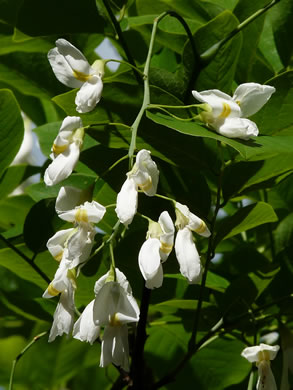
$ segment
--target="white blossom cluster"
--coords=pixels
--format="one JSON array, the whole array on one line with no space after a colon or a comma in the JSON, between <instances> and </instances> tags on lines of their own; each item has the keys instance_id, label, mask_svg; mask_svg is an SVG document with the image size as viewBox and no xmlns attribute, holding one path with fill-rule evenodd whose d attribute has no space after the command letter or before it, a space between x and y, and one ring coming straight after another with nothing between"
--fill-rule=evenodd
<instances>
[{"instance_id":1,"label":"white blossom cluster","mask_svg":"<svg viewBox=\"0 0 293 390\"><path fill-rule=\"evenodd\" d=\"M89 259L94 243L96 231L95 225L101 221L106 212L106 208L94 200L84 201L84 191L71 187L62 187L56 201L56 212L60 218L73 224L72 228L59 231L47 243L48 250L59 263L55 276L43 295L44 299L60 295L48 341L53 341L57 336L72 333L75 338L92 344L101 334L102 342L100 365L104 367L111 363L121 367L124 371L129 371L128 325L139 322L139 309L126 276L112 264L109 271L96 282L94 289L94 297L75 323L75 307L74 296L77 286L77 279L81 268ZM152 289L161 287L163 282L163 264L168 258L174 246L181 274L192 284L199 283L204 269L193 238L193 232L207 238L211 234L205 222L190 211L186 205L173 201L176 217L175 225L167 210L161 213L157 222L149 219L149 225L145 241L142 245L138 255L138 264L147 288ZM255 123L245 118L257 112L266 102L274 91L273 87L250 83L239 85L232 98L218 90L192 92L195 98L203 103L201 118L208 126L227 137L247 139L259 133ZM93 110L101 98L103 86L104 62L99 60L90 65L82 53L65 39L57 39L55 48L49 51L48 58L58 80L71 88L80 88L75 96L76 112L85 113ZM151 197L156 195L159 178L159 171L148 150L143 149L137 153L136 160L118 194L115 209L119 222L127 227L131 224L137 211L139 191ZM81 118L77 116L66 116L52 147L50 156L52 160L45 173L44 180L49 187L69 177L78 162L85 131ZM269 362L278 351L275 347L265 347L262 343L260 347L248 348L241 354L250 361L257 361L261 384L265 378L272 378ZM175 227L177 231L174 245Z\"/></svg>"}]
</instances>

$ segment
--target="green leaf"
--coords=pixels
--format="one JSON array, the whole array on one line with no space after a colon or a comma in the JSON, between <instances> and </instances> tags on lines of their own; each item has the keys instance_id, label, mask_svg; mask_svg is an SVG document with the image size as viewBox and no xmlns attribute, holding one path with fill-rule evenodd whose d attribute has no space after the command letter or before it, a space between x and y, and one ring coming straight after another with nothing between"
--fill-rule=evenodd
<instances>
[{"instance_id":1,"label":"green leaf","mask_svg":"<svg viewBox=\"0 0 293 390\"><path fill-rule=\"evenodd\" d=\"M262 32L265 17L264 15L256 19L248 26L242 31L242 35L243 39L242 47L239 58L236 75L238 83L242 83L246 82L251 81L251 72L254 64L256 60L257 49L259 42L260 36ZM242 22L253 14L260 9L267 5L267 0L257 0L252 2L249 0L239 0L233 12L240 22Z\"/></svg>"},{"instance_id":2,"label":"green leaf","mask_svg":"<svg viewBox=\"0 0 293 390\"><path fill-rule=\"evenodd\" d=\"M34 203L32 199L28 196L24 195L18 195L20 196L10 197L0 201L0 228L7 231L3 234L6 238L13 237L22 234L23 229L23 225L27 214Z\"/></svg>"},{"instance_id":3,"label":"green leaf","mask_svg":"<svg viewBox=\"0 0 293 390\"><path fill-rule=\"evenodd\" d=\"M278 253L290 247L291 247L292 243L293 233L293 213L291 213L285 217L279 224L275 232L276 253L277 252Z\"/></svg>"},{"instance_id":4,"label":"green leaf","mask_svg":"<svg viewBox=\"0 0 293 390\"><path fill-rule=\"evenodd\" d=\"M8 90L0 90L0 108L1 106L0 115L0 153L1 157L0 168L0 178L4 171L13 160L19 149L23 138L24 132L24 127L23 122L18 104L12 92Z\"/></svg>"},{"instance_id":5,"label":"green leaf","mask_svg":"<svg viewBox=\"0 0 293 390\"><path fill-rule=\"evenodd\" d=\"M229 281L223 277L213 272L209 271L207 275L206 283L206 287L220 292L224 292L229 285Z\"/></svg>"},{"instance_id":6,"label":"green leaf","mask_svg":"<svg viewBox=\"0 0 293 390\"><path fill-rule=\"evenodd\" d=\"M215 242L218 243L222 240L232 237L242 232L253 228L266 223L273 222L277 221L278 219L273 209L269 204L262 202L257 203L244 207L238 210L233 216L226 219L221 223L218 228L218 232L215 238Z\"/></svg>"},{"instance_id":7,"label":"green leaf","mask_svg":"<svg viewBox=\"0 0 293 390\"><path fill-rule=\"evenodd\" d=\"M242 36L238 34L233 38L231 39L217 51L216 55L211 60L201 71L197 79L195 89L199 91L210 89L217 89L229 93L231 92L231 88L242 43ZM197 31L194 36L198 52L202 54L211 47L229 34L233 30L237 27L239 23L235 16L229 11L225 11L212 20Z\"/></svg>"},{"instance_id":8,"label":"green leaf","mask_svg":"<svg viewBox=\"0 0 293 390\"><path fill-rule=\"evenodd\" d=\"M292 153L293 149L292 136L273 136L275 137L265 136L254 137L247 141L225 137L215 132L204 127L196 122L185 122L160 113L154 113L147 110L147 117L156 123L160 124L184 134L197 137L211 138L215 140L220 141L238 151L245 160L250 160L254 161L279 155L281 153Z\"/></svg>"},{"instance_id":9,"label":"green leaf","mask_svg":"<svg viewBox=\"0 0 293 390\"><path fill-rule=\"evenodd\" d=\"M257 113L250 118L257 123L261 134L272 135L281 133L281 135L293 135L293 121L291 108L293 104L293 71L287 71L269 80L268 84L275 87L276 91L265 106Z\"/></svg>"},{"instance_id":10,"label":"green leaf","mask_svg":"<svg viewBox=\"0 0 293 390\"><path fill-rule=\"evenodd\" d=\"M293 161L291 153L286 154L280 152L280 156L272 157L266 160L253 162L240 162L227 167L224 172L223 183L223 193L225 200L228 200L231 196L240 195L244 192L259 188L268 188L272 187L286 176L292 172L293 168ZM232 176L234 180L230 180Z\"/></svg>"},{"instance_id":11,"label":"green leaf","mask_svg":"<svg viewBox=\"0 0 293 390\"><path fill-rule=\"evenodd\" d=\"M293 35L293 30L292 20L293 12L293 5L292 1L288 0L283 0L274 6L271 12L272 23L275 40L279 55L285 67L289 65L293 52L292 46L289 41L288 37Z\"/></svg>"},{"instance_id":12,"label":"green leaf","mask_svg":"<svg viewBox=\"0 0 293 390\"><path fill-rule=\"evenodd\" d=\"M47 283L23 258L10 248L0 249L0 265L8 269L24 280L27 280L40 287L43 289L47 288ZM27 255L28 253L24 244L22 244L15 247Z\"/></svg>"},{"instance_id":13,"label":"green leaf","mask_svg":"<svg viewBox=\"0 0 293 390\"><path fill-rule=\"evenodd\" d=\"M19 42L14 40L14 35L8 36L5 35L1 36L0 34L0 55L2 55L17 51L28 52L37 52L46 53L52 48L52 44L44 39L38 38L34 38Z\"/></svg>"}]
</instances>

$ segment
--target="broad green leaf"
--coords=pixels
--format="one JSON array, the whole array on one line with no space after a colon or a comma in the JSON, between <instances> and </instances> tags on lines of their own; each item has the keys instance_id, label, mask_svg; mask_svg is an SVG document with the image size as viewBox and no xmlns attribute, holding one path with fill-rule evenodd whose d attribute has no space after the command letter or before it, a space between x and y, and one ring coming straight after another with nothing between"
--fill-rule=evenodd
<instances>
[{"instance_id":1,"label":"broad green leaf","mask_svg":"<svg viewBox=\"0 0 293 390\"><path fill-rule=\"evenodd\" d=\"M220 292L224 292L229 285L229 281L221 276L216 274L216 273L209 271L207 275L206 283L206 287Z\"/></svg>"},{"instance_id":2,"label":"broad green leaf","mask_svg":"<svg viewBox=\"0 0 293 390\"><path fill-rule=\"evenodd\" d=\"M0 108L1 106L0 115L0 153L1 157L0 168L0 178L4 171L9 165L13 160L19 149L23 138L24 132L24 127L23 122L18 104L12 92L8 90L0 90Z\"/></svg>"},{"instance_id":3,"label":"broad green leaf","mask_svg":"<svg viewBox=\"0 0 293 390\"><path fill-rule=\"evenodd\" d=\"M220 48L216 54L201 71L196 81L195 89L199 91L210 89L218 89L225 92L230 93L238 59L242 43L242 37L238 33L237 35ZM235 16L229 11L225 11L212 20L197 31L194 36L197 48L200 54L202 54L211 47L225 37L238 26L239 23Z\"/></svg>"},{"instance_id":4,"label":"broad green leaf","mask_svg":"<svg viewBox=\"0 0 293 390\"><path fill-rule=\"evenodd\" d=\"M34 38L24 41L18 42L14 40L14 36L0 35L0 55L2 55L17 51L26 52L37 52L46 53L52 48L52 44L45 40L40 38Z\"/></svg>"},{"instance_id":5,"label":"broad green leaf","mask_svg":"<svg viewBox=\"0 0 293 390\"><path fill-rule=\"evenodd\" d=\"M280 153L280 156L272 157L264 161L248 162L240 162L226 168L223 180L223 194L225 199L227 200L232 196L258 188L268 188L272 187L280 180L292 172L293 168L293 163L292 154L288 154ZM232 176L234 180L230 180Z\"/></svg>"},{"instance_id":6,"label":"broad green leaf","mask_svg":"<svg viewBox=\"0 0 293 390\"><path fill-rule=\"evenodd\" d=\"M289 65L293 52L292 45L290 45L288 37L293 35L293 30L292 20L293 14L293 5L292 1L288 0L283 0L277 4L273 8L271 12L272 25L277 49L284 66L285 67Z\"/></svg>"},{"instance_id":7,"label":"broad green leaf","mask_svg":"<svg viewBox=\"0 0 293 390\"><path fill-rule=\"evenodd\" d=\"M197 384L197 388L218 390L227 389L231 386L241 383L251 370L251 364L246 361L241 355L242 350L246 347L243 343L235 339L222 337L212 342L198 352L191 360L189 366L179 375L178 380L180 381L184 380L184 376L189 376L189 372L191 371L195 377L193 384ZM171 385L170 388L175 390L175 386Z\"/></svg>"},{"instance_id":8,"label":"broad green leaf","mask_svg":"<svg viewBox=\"0 0 293 390\"><path fill-rule=\"evenodd\" d=\"M222 240L232 237L242 232L253 228L266 223L273 222L277 221L278 219L273 209L269 204L262 202L257 203L244 207L238 210L232 217L229 217L219 224L218 231L215 240L218 244Z\"/></svg>"},{"instance_id":9,"label":"broad green leaf","mask_svg":"<svg viewBox=\"0 0 293 390\"><path fill-rule=\"evenodd\" d=\"M58 195L60 189L63 185L76 187L81 189L85 189L89 187L95 182L96 176L91 176L77 173L73 173L65 180L53 186L46 186L44 182L33 184L25 188L25 192L36 202L38 202L43 199L52 198L56 198Z\"/></svg>"},{"instance_id":10,"label":"broad green leaf","mask_svg":"<svg viewBox=\"0 0 293 390\"><path fill-rule=\"evenodd\" d=\"M293 135L293 121L291 108L293 103L293 71L287 71L269 80L268 84L275 87L276 91L265 106L260 111L254 115L251 119L257 123L261 134L270 135L280 134L281 135Z\"/></svg>"},{"instance_id":11,"label":"broad green leaf","mask_svg":"<svg viewBox=\"0 0 293 390\"><path fill-rule=\"evenodd\" d=\"M251 81L251 71L253 66L256 59L257 49L259 41L260 36L262 32L265 16L262 16L253 21L250 25L243 29L242 34L243 40L242 47L239 58L236 75L238 83L242 83L246 82ZM253 14L260 9L267 5L267 0L258 0L254 1L246 0L239 0L233 12L240 22L242 22Z\"/></svg>"},{"instance_id":12,"label":"broad green leaf","mask_svg":"<svg viewBox=\"0 0 293 390\"><path fill-rule=\"evenodd\" d=\"M293 240L292 242L293 234L293 213L291 213L285 217L279 224L276 230L275 229L275 234L276 252L278 253L285 249L291 247Z\"/></svg>"},{"instance_id":13,"label":"broad green leaf","mask_svg":"<svg viewBox=\"0 0 293 390\"><path fill-rule=\"evenodd\" d=\"M272 18L270 13L267 13L264 24L262 33L260 39L259 44L259 48L262 55L265 59L270 65L275 74L282 70L283 66L278 53L276 46L274 37L273 32Z\"/></svg>"},{"instance_id":14,"label":"broad green leaf","mask_svg":"<svg viewBox=\"0 0 293 390\"><path fill-rule=\"evenodd\" d=\"M24 259L10 248L0 249L0 265L8 269L14 273L21 278L29 281L44 289L47 287L47 283ZM25 250L26 248L24 244L15 246L21 251L27 255L29 254Z\"/></svg>"},{"instance_id":15,"label":"broad green leaf","mask_svg":"<svg viewBox=\"0 0 293 390\"><path fill-rule=\"evenodd\" d=\"M34 203L32 199L28 196L24 195L19 195L14 197L10 197L0 201L0 224L1 230L7 230L4 234L5 238L13 237L22 234L23 229L23 225L27 214Z\"/></svg>"},{"instance_id":16,"label":"broad green leaf","mask_svg":"<svg viewBox=\"0 0 293 390\"><path fill-rule=\"evenodd\" d=\"M185 122L160 113L154 113L147 110L147 117L156 123L160 124L184 134L197 137L202 137L211 138L215 140L223 142L239 152L244 159L254 161L279 155L281 153L292 153L293 149L292 136L260 136L256 138L254 137L247 141L225 137L215 132L204 127L196 122Z\"/></svg>"}]
</instances>

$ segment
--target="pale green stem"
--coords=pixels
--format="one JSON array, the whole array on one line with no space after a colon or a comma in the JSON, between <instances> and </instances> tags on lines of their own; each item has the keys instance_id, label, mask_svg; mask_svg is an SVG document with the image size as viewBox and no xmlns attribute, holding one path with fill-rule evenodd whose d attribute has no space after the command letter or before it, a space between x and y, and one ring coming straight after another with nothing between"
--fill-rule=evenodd
<instances>
[{"instance_id":1,"label":"pale green stem","mask_svg":"<svg viewBox=\"0 0 293 390\"><path fill-rule=\"evenodd\" d=\"M103 122L95 123L90 125L84 128L90 128L92 130L96 130L92 127L95 126L103 126L105 125L110 126L114 126L118 127L116 126L124 127L128 129L132 128L131 127L123 123L109 122L105 121Z\"/></svg>"},{"instance_id":2,"label":"pale green stem","mask_svg":"<svg viewBox=\"0 0 293 390\"><path fill-rule=\"evenodd\" d=\"M154 43L158 22L168 14L165 12L155 18L152 31L149 48L144 69L144 96L142 105L138 114L134 122L131 127L132 132L131 143L129 149L129 169L133 168L133 160L134 152L136 148L136 140L138 128L144 113L150 103L150 99L149 76L149 72L150 64Z\"/></svg>"},{"instance_id":3,"label":"pale green stem","mask_svg":"<svg viewBox=\"0 0 293 390\"><path fill-rule=\"evenodd\" d=\"M175 206L176 202L174 199L173 199L166 196L164 196L160 194L156 193L155 196L166 200L171 201Z\"/></svg>"},{"instance_id":4,"label":"pale green stem","mask_svg":"<svg viewBox=\"0 0 293 390\"><path fill-rule=\"evenodd\" d=\"M156 108L163 108L180 109L197 108L201 108L202 106L206 106L206 104L199 104L183 105L179 105L173 106L175 105L169 105L153 104L149 104L147 108L149 109Z\"/></svg>"},{"instance_id":5,"label":"pale green stem","mask_svg":"<svg viewBox=\"0 0 293 390\"><path fill-rule=\"evenodd\" d=\"M15 359L12 364L12 367L10 375L9 387L8 390L12 390L13 388L14 373L15 371L16 365L17 363L20 359L34 343L44 336L48 333L48 331L44 331L46 332L43 332L34 337L32 341L28 344L26 346L18 355Z\"/></svg>"},{"instance_id":6,"label":"pale green stem","mask_svg":"<svg viewBox=\"0 0 293 390\"><path fill-rule=\"evenodd\" d=\"M248 384L247 390L253 390L254 378L254 372L252 369L251 371Z\"/></svg>"},{"instance_id":7,"label":"pale green stem","mask_svg":"<svg viewBox=\"0 0 293 390\"><path fill-rule=\"evenodd\" d=\"M107 62L114 62L124 64L132 68L133 69L134 69L138 72L143 76L144 76L144 73L135 66L126 61L114 59L109 59L105 60L105 64L109 63ZM107 78L104 78L104 80L107 80Z\"/></svg>"},{"instance_id":8,"label":"pale green stem","mask_svg":"<svg viewBox=\"0 0 293 390\"><path fill-rule=\"evenodd\" d=\"M201 117L198 115L196 115L189 118L182 118L175 115L171 113L167 110L162 107L158 107L160 106L156 107L157 109L162 111L166 113L170 116L178 120L188 122L193 121L194 119L198 119Z\"/></svg>"}]
</instances>

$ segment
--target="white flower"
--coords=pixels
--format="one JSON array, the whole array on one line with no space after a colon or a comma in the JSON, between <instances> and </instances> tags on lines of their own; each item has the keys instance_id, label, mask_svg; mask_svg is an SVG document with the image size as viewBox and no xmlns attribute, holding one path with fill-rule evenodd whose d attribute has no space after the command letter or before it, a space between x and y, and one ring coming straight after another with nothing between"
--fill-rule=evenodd
<instances>
[{"instance_id":1,"label":"white flower","mask_svg":"<svg viewBox=\"0 0 293 390\"><path fill-rule=\"evenodd\" d=\"M81 341L85 341L90 343L92 345L99 335L100 331L100 326L95 325L94 321L93 320L93 310L94 300L92 300L86 307L83 312L79 319L78 319L74 325L73 332L73 337L80 340Z\"/></svg>"},{"instance_id":2,"label":"white flower","mask_svg":"<svg viewBox=\"0 0 293 390\"><path fill-rule=\"evenodd\" d=\"M245 118L254 114L261 109L275 91L274 87L266 85L262 85L255 83L245 83L240 85L239 85L232 97L218 90L208 90L200 92L192 91L193 96L199 101L208 104L206 111L203 111L200 115L201 119L220 134L230 138L238 138L246 140L253 136L258 136L258 129L255 123Z\"/></svg>"},{"instance_id":3,"label":"white flower","mask_svg":"<svg viewBox=\"0 0 293 390\"><path fill-rule=\"evenodd\" d=\"M49 285L43 295L44 298L51 298L58 295L66 290L70 289L72 285L75 286L75 275L74 270L70 270L71 262L66 257L66 251L64 251L62 259L52 281Z\"/></svg>"},{"instance_id":4,"label":"white flower","mask_svg":"<svg viewBox=\"0 0 293 390\"><path fill-rule=\"evenodd\" d=\"M102 78L104 74L104 62L100 60L95 61L91 66L81 52L69 42L64 39L58 39L56 42L56 47L50 50L48 54L48 59L57 79L62 83L71 88L80 88L80 89L76 96L75 102L77 106L76 109L79 113L83 113L88 112L94 109L96 105L100 100L103 88Z\"/></svg>"},{"instance_id":5,"label":"white flower","mask_svg":"<svg viewBox=\"0 0 293 390\"><path fill-rule=\"evenodd\" d=\"M204 221L189 211L188 207L177 202L175 211L177 216L176 225L179 229L175 241L175 250L177 259L180 266L180 271L182 275L188 279L189 283L194 284L200 282L202 274L202 267L199 255L193 240L192 231L193 231L205 237L210 237L210 232Z\"/></svg>"},{"instance_id":6,"label":"white flower","mask_svg":"<svg viewBox=\"0 0 293 390\"><path fill-rule=\"evenodd\" d=\"M55 209L58 215L63 212L74 209L76 206L82 204L84 201L84 191L78 188L73 187L69 186L64 186L60 188L55 204Z\"/></svg>"},{"instance_id":7,"label":"white flower","mask_svg":"<svg viewBox=\"0 0 293 390\"><path fill-rule=\"evenodd\" d=\"M141 247L138 258L140 270L146 282L146 287L151 289L161 287L163 280L163 271L161 262L165 262L167 259L173 247L174 235L174 225L167 211L163 211L160 216L158 223L153 221L150 222L147 234L147 239Z\"/></svg>"},{"instance_id":8,"label":"white flower","mask_svg":"<svg viewBox=\"0 0 293 390\"><path fill-rule=\"evenodd\" d=\"M127 178L123 184L120 191L117 196L116 206L115 211L121 223L127 226L131 223L137 210L137 206L138 194L136 185L133 179Z\"/></svg>"},{"instance_id":9,"label":"white flower","mask_svg":"<svg viewBox=\"0 0 293 390\"><path fill-rule=\"evenodd\" d=\"M57 232L54 236L49 239L47 243L47 247L49 251L56 261L60 262L63 256L64 252L65 246L69 238L73 233L75 231L74 227L69 229L63 230Z\"/></svg>"},{"instance_id":10,"label":"white flower","mask_svg":"<svg viewBox=\"0 0 293 390\"><path fill-rule=\"evenodd\" d=\"M256 387L257 390L277 390L276 384L270 365L270 360L274 360L280 347L278 345L272 346L262 343L258 346L248 347L243 350L241 354L245 358L250 362L256 362L258 369L258 373L259 375Z\"/></svg>"},{"instance_id":11,"label":"white flower","mask_svg":"<svg viewBox=\"0 0 293 390\"><path fill-rule=\"evenodd\" d=\"M102 344L100 366L104 367L112 362L118 366L121 366L125 371L129 371L129 356L127 323L139 322L139 308L134 298L129 284L124 274L116 268L115 273L117 281L113 281L113 275L109 272L97 281L95 287L96 296L93 308L93 319L96 326L105 326Z\"/></svg>"},{"instance_id":12,"label":"white flower","mask_svg":"<svg viewBox=\"0 0 293 390\"><path fill-rule=\"evenodd\" d=\"M69 334L72 330L74 319L74 288L70 285L67 286L69 287L61 293L59 302L57 305L54 315L53 323L50 332L48 341L51 342L58 336L60 336L65 333L65 334Z\"/></svg>"},{"instance_id":13,"label":"white flower","mask_svg":"<svg viewBox=\"0 0 293 390\"><path fill-rule=\"evenodd\" d=\"M67 116L63 121L58 135L54 141L52 149L52 153L50 156L53 161L48 167L45 172L44 179L46 185L51 186L56 184L70 176L78 161L83 141L84 133L83 125L81 119L78 117L73 117Z\"/></svg>"},{"instance_id":14,"label":"white flower","mask_svg":"<svg viewBox=\"0 0 293 390\"><path fill-rule=\"evenodd\" d=\"M127 178L117 196L116 208L115 210L120 222L127 226L131 223L137 210L137 201L138 189L141 189L147 196L154 196L156 192L159 178L159 172L156 164L150 157L151 152L144 149L139 151L136 157L136 161L131 171L127 173Z\"/></svg>"},{"instance_id":15,"label":"white flower","mask_svg":"<svg viewBox=\"0 0 293 390\"><path fill-rule=\"evenodd\" d=\"M87 201L83 204L75 207L74 209L65 211L59 213L59 217L64 220L70 222L77 223L81 225L87 225L96 223L100 222L104 215L106 211L104 206L95 201L89 202Z\"/></svg>"}]
</instances>

